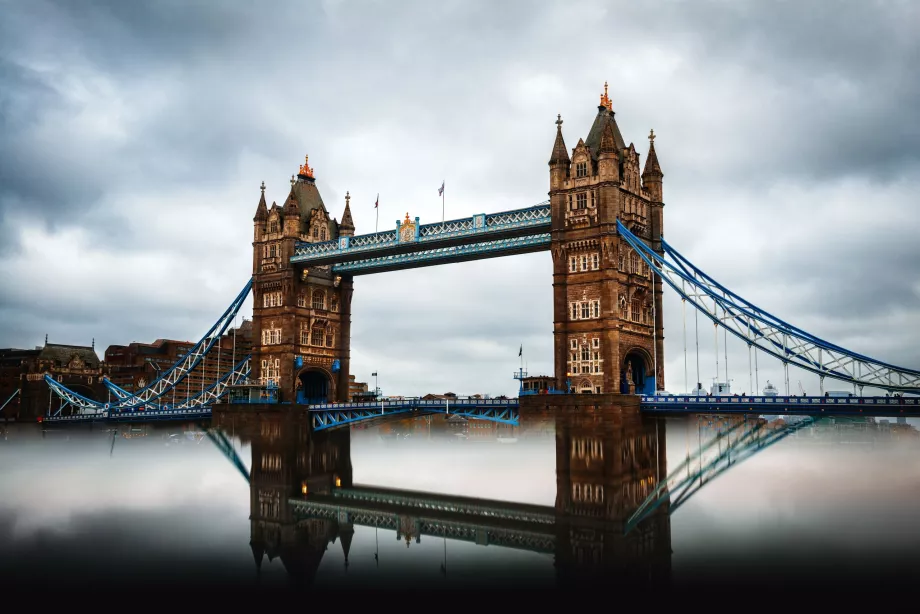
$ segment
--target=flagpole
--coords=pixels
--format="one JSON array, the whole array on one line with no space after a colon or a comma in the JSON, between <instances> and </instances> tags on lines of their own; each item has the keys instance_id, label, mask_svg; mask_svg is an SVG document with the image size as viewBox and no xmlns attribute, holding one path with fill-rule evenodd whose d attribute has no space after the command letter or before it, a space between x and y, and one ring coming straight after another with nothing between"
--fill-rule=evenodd
<instances>
[{"instance_id":1,"label":"flagpole","mask_svg":"<svg viewBox=\"0 0 920 614\"><path fill-rule=\"evenodd\" d=\"M444 182L442 179L442 188L441 192L442 200L442 225L444 224L445 220L445 204L444 206L445 198Z\"/></svg>"},{"instance_id":2,"label":"flagpole","mask_svg":"<svg viewBox=\"0 0 920 614\"><path fill-rule=\"evenodd\" d=\"M375 203L376 218L375 225L375 233L376 235L378 231L379 221L379 195L378 193L377 200Z\"/></svg>"}]
</instances>

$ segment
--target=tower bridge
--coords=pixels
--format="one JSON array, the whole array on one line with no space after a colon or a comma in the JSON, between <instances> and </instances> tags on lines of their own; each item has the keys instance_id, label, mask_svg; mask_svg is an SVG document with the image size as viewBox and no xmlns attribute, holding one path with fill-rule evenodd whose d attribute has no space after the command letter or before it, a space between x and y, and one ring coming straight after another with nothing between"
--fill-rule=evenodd
<instances>
[{"instance_id":1,"label":"tower bridge","mask_svg":"<svg viewBox=\"0 0 920 614\"><path fill-rule=\"evenodd\" d=\"M561 116L557 116L555 136L549 159L549 199L526 208L429 223L408 213L387 231L356 234L347 191L340 221L332 216L317 188L315 172L307 157L292 179L281 205L268 203L264 181L253 220L252 273L244 288L200 342L145 388L131 393L106 380L108 401L91 400L45 374L45 381L59 399L59 406L48 410L47 420L184 418L210 414L212 406L229 401L307 407L318 429L410 411L442 411L414 400L397 407L349 404L351 312L355 276L547 250L552 258L554 393L571 395L571 406L628 405L650 411L687 412L720 410L757 412L760 403L808 413L838 408L848 412L919 411L916 399L860 398L864 386L894 393L920 393L920 370L900 367L848 350L791 325L731 291L686 258L663 237L663 174L651 130L644 165L635 144L623 140L606 86L587 136L569 150L563 137ZM718 397L666 397L656 394L664 379L662 292L665 285L708 321L748 347L750 390L760 390L757 357L780 361L786 374L785 397L753 397L740 401ZM193 394L179 385L221 351L220 339L252 292L254 345L250 357L233 356L233 369ZM843 406L832 400L810 400L807 407L788 393L790 365L818 375L823 398L826 377L853 386L853 396ZM511 400L503 413L482 407L467 407L486 420L516 419L519 401ZM684 308L684 378L688 381L686 312Z\"/></svg>"}]
</instances>

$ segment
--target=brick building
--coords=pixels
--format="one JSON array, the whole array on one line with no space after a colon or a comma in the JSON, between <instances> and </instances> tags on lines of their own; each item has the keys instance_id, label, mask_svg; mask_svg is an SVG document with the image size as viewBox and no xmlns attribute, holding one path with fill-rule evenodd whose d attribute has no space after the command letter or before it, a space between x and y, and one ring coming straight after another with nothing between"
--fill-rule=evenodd
<instances>
[{"instance_id":1,"label":"brick building","mask_svg":"<svg viewBox=\"0 0 920 614\"><path fill-rule=\"evenodd\" d=\"M654 392L656 368L658 381L663 383L663 337L660 277L653 280L649 268L617 233L617 219L654 249L660 251L663 214L662 174L654 146L654 132L650 133L649 153L640 176L640 156L633 144L626 145L618 127L606 85L595 119L586 139L579 139L570 155L563 138L561 117L557 119L557 133L549 163L552 218L552 240L554 307L554 353L556 389L579 393Z\"/></svg>"},{"instance_id":2,"label":"brick building","mask_svg":"<svg viewBox=\"0 0 920 614\"><path fill-rule=\"evenodd\" d=\"M355 234L347 193L342 221L338 222L330 216L315 183L314 173L307 160L291 180L291 187L283 206L266 206L264 183L254 219L253 262L253 328L255 336L252 379L263 385L275 385L279 387L280 401L308 403L349 400L350 314L352 291L352 277L333 276L330 266L310 267L299 272L290 263L297 242L326 242Z\"/></svg>"},{"instance_id":3,"label":"brick building","mask_svg":"<svg viewBox=\"0 0 920 614\"><path fill-rule=\"evenodd\" d=\"M109 372L109 378L113 383L130 392L135 392L144 388L166 371L194 347L195 342L166 339L158 339L150 344L133 342L127 345L110 345L105 352L105 362ZM240 326L224 334L219 343L219 350L216 346L176 389L177 398L193 395L217 381L220 376L230 371L236 363L253 350L253 329L251 320L244 319Z\"/></svg>"},{"instance_id":4,"label":"brick building","mask_svg":"<svg viewBox=\"0 0 920 614\"><path fill-rule=\"evenodd\" d=\"M106 400L107 390L100 380L106 372L106 368L96 353L94 346L80 346L48 343L46 338L45 345L31 350L9 348L0 350L0 406L9 401L3 409L2 417L6 419L32 420L47 413L50 407L53 411L60 407L56 397L52 399L50 390L44 379L46 373L78 394L93 400Z\"/></svg>"}]
</instances>

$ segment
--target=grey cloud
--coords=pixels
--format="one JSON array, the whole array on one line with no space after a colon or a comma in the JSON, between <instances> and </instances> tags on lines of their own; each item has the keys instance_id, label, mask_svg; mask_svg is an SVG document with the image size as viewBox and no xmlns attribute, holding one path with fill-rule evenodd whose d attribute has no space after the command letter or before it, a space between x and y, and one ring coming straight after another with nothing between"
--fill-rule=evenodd
<instances>
[{"instance_id":1,"label":"grey cloud","mask_svg":"<svg viewBox=\"0 0 920 614\"><path fill-rule=\"evenodd\" d=\"M330 213L338 218L348 189L359 234L374 227L373 197L380 191L382 229L409 210L430 222L441 215L433 190L447 179L447 217L525 206L546 199L555 114L562 113L568 147L588 133L601 83L608 79L622 131L644 154L647 129L654 126L665 177L668 238L719 280L742 289L797 325L813 322L840 336L865 317L887 355L911 358L877 319L887 310L916 311L914 251L907 240L892 246L888 233L900 230L906 238L920 228L912 197L920 153L920 81L915 76L917 8L901 2L879 8L851 3L819 12L816 4L666 3L657 7L597 2L533 3L274 3L270 9L254 2L136 4L33 2L6 9L0 48L0 248L8 261L26 267L23 227L45 226L52 235L76 227L112 261L112 274L77 265L68 275L95 297L64 295L62 274L42 276L41 305L15 274L0 273L5 344L35 345L48 328L116 343L148 336L199 337L203 315L220 313L248 272L252 213L264 178L270 200L283 200L291 172L308 152ZM531 370L551 370L551 284L547 268L535 261L516 266L467 264L356 279L353 368L369 372L387 355L418 371L437 365L439 373L401 376L438 390L453 380L473 391L514 392L496 348L507 346L513 368L519 343L533 349ZM809 200L856 176L880 188L901 182L905 188L887 196L900 215L843 249L826 229L825 211L811 211ZM729 235L754 224L771 233L772 251L747 252ZM668 313L668 366L679 352L680 315ZM173 287L155 292L143 286L152 269L170 275ZM813 231L805 244L782 229L786 222ZM411 298L418 287L442 293L438 303ZM722 256L711 260L712 242L725 243ZM117 265L130 254L140 271ZM223 289L200 291L207 278ZM881 274L874 255L887 262ZM455 340L470 339L465 351Z\"/></svg>"}]
</instances>

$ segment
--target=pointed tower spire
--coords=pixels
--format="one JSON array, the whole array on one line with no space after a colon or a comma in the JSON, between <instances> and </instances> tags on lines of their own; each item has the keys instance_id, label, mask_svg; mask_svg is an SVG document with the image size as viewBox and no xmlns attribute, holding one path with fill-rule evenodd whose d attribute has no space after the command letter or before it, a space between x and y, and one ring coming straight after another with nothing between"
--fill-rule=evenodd
<instances>
[{"instance_id":1,"label":"pointed tower spire","mask_svg":"<svg viewBox=\"0 0 920 614\"><path fill-rule=\"evenodd\" d=\"M561 128L563 121L561 118L561 114L557 114L557 119L555 123L557 126L557 132L549 164L551 165L564 163L569 164L570 160L566 146L562 135Z\"/></svg>"},{"instance_id":2,"label":"pointed tower spire","mask_svg":"<svg viewBox=\"0 0 920 614\"><path fill-rule=\"evenodd\" d=\"M663 175L658 160L654 145L654 140L656 137L653 130L651 130L648 138L650 143L649 151L644 169L642 175L643 179L649 176L656 176L660 179Z\"/></svg>"},{"instance_id":3,"label":"pointed tower spire","mask_svg":"<svg viewBox=\"0 0 920 614\"><path fill-rule=\"evenodd\" d=\"M347 190L345 198L345 207L341 222L339 224L339 236L353 236L355 229L350 208L350 194Z\"/></svg>"},{"instance_id":4,"label":"pointed tower spire","mask_svg":"<svg viewBox=\"0 0 920 614\"><path fill-rule=\"evenodd\" d=\"M267 220L268 214L266 203L265 196L264 197L266 187L263 180L260 187L261 191L261 195L257 210L253 220L255 222Z\"/></svg>"}]
</instances>

